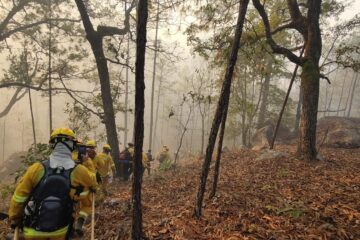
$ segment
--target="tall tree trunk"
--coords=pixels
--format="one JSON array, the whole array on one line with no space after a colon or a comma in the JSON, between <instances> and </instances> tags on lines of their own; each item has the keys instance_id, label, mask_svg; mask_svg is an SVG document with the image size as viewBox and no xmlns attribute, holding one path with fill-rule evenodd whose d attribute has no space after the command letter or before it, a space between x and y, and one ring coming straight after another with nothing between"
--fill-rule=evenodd
<instances>
[{"instance_id":1,"label":"tall tree trunk","mask_svg":"<svg viewBox=\"0 0 360 240\"><path fill-rule=\"evenodd\" d=\"M33 137L33 141L35 146L37 145L36 136L35 124L33 110L32 100L31 96L31 92L30 88L28 88L28 92L29 100L30 109L32 124Z\"/></svg>"},{"instance_id":2,"label":"tall tree trunk","mask_svg":"<svg viewBox=\"0 0 360 240\"><path fill-rule=\"evenodd\" d=\"M299 157L304 159L315 160L317 155L316 144L316 134L317 116L319 97L319 89L320 77L319 60L321 55L322 43L321 34L319 24L319 20L321 9L321 0L309 0L308 2L307 29L308 35L307 33L305 44L305 61L301 76L301 86L303 95L302 104L301 118L299 139L297 152Z\"/></svg>"},{"instance_id":3,"label":"tall tree trunk","mask_svg":"<svg viewBox=\"0 0 360 240\"><path fill-rule=\"evenodd\" d=\"M204 103L204 112L201 113L201 149L200 151L202 157L204 153L205 137L205 109L206 105ZM201 105L199 106L200 108L201 110Z\"/></svg>"},{"instance_id":4,"label":"tall tree trunk","mask_svg":"<svg viewBox=\"0 0 360 240\"><path fill-rule=\"evenodd\" d=\"M3 136L2 140L3 138L3 144L2 142L3 147L3 151L1 152L3 152L2 157L3 162L5 162L5 155L6 147L5 149L6 139L5 141L6 137L6 117L5 115L3 126Z\"/></svg>"},{"instance_id":5,"label":"tall tree trunk","mask_svg":"<svg viewBox=\"0 0 360 240\"><path fill-rule=\"evenodd\" d=\"M52 15L52 10L51 1L53 0L49 0L49 15L50 13L49 20L49 29L48 48L48 81L49 87L48 91L49 99L49 124L50 134L51 134L53 129L52 122L52 78L52 49L51 51L52 45L52 23L50 19L51 19Z\"/></svg>"},{"instance_id":6,"label":"tall tree trunk","mask_svg":"<svg viewBox=\"0 0 360 240\"><path fill-rule=\"evenodd\" d=\"M341 91L340 97L337 108L336 116L339 116L340 109L343 95L343 93L345 85L345 80L347 76L348 72L348 70L346 70L345 75L343 78L343 81Z\"/></svg>"},{"instance_id":7,"label":"tall tree trunk","mask_svg":"<svg viewBox=\"0 0 360 240\"><path fill-rule=\"evenodd\" d=\"M242 100L243 98L242 113L242 142L243 146L247 146L247 135L246 124L247 106L247 72L245 68L244 80L244 84L243 89L244 90Z\"/></svg>"},{"instance_id":8,"label":"tall tree trunk","mask_svg":"<svg viewBox=\"0 0 360 240\"><path fill-rule=\"evenodd\" d=\"M158 88L157 103L155 117L154 129L153 140L152 139L153 144L153 148L157 147L156 146L157 129L158 123L159 109L161 92L162 80L163 74L161 70L161 74L160 76Z\"/></svg>"},{"instance_id":9,"label":"tall tree trunk","mask_svg":"<svg viewBox=\"0 0 360 240\"><path fill-rule=\"evenodd\" d=\"M223 142L225 131L227 115L228 110L228 106L226 106L222 117L221 128L219 138L217 153L217 156L215 166L214 173L212 181L212 187L209 196L210 199L214 197L216 193L218 180L220 168L220 163L221 159Z\"/></svg>"},{"instance_id":10,"label":"tall tree trunk","mask_svg":"<svg viewBox=\"0 0 360 240\"><path fill-rule=\"evenodd\" d=\"M348 92L346 100L345 109L343 113L344 118L346 115L347 110L346 112L347 108L348 110L348 105L352 90L352 86L356 75L355 74L354 72L353 75L350 81L350 85L348 91Z\"/></svg>"},{"instance_id":11,"label":"tall tree trunk","mask_svg":"<svg viewBox=\"0 0 360 240\"><path fill-rule=\"evenodd\" d=\"M192 114L193 108L190 108L190 110L186 121L184 125L183 124L183 129L181 133L180 138L179 144L177 150L175 154L174 164L176 165L177 161L179 157L179 153L181 149L183 142L184 137L187 130L188 130L187 127L190 120L190 118ZM180 121L180 125L182 125L181 122L181 118Z\"/></svg>"},{"instance_id":12,"label":"tall tree trunk","mask_svg":"<svg viewBox=\"0 0 360 240\"><path fill-rule=\"evenodd\" d=\"M298 131L299 127L300 120L301 114L301 108L302 96L301 87L299 90L298 104L297 102L296 116L295 119L294 131Z\"/></svg>"},{"instance_id":13,"label":"tall tree trunk","mask_svg":"<svg viewBox=\"0 0 360 240\"><path fill-rule=\"evenodd\" d=\"M125 103L124 124L124 129L125 127L124 134L124 140L123 144L125 149L128 139L128 130L129 132L128 125L128 105L129 87L129 69L130 68L126 67L125 84ZM130 49L130 34L128 34L127 37L127 51L126 55L127 55L126 61L126 65L129 66L129 61L130 55L129 57ZM127 5L125 0L125 9L127 9ZM123 174L125 174L124 172Z\"/></svg>"},{"instance_id":14,"label":"tall tree trunk","mask_svg":"<svg viewBox=\"0 0 360 240\"><path fill-rule=\"evenodd\" d=\"M358 73L356 73L356 76L355 76L353 85L350 99L349 108L347 115L347 117L350 117L352 106L354 95L356 87L356 85L358 77Z\"/></svg>"},{"instance_id":15,"label":"tall tree trunk","mask_svg":"<svg viewBox=\"0 0 360 240\"><path fill-rule=\"evenodd\" d=\"M81 17L86 34L86 37L91 46L92 51L95 58L98 71L98 75L100 80L101 94L102 101L104 110L104 117L103 121L105 124L107 139L112 149L111 153L116 165L117 174L119 177L121 170L120 165L118 161L119 157L119 145L117 135L117 130L115 120L115 116L113 106L113 101L111 93L110 80L106 57L105 56L103 48L103 42L102 42L104 35L99 34L99 32L95 31L92 24L84 3L83 0L75 0L77 6Z\"/></svg>"},{"instance_id":16,"label":"tall tree trunk","mask_svg":"<svg viewBox=\"0 0 360 240\"><path fill-rule=\"evenodd\" d=\"M142 239L142 216L141 193L141 188L142 170L144 166L142 166L142 153L144 133L144 112L145 102L144 93L145 89L144 74L145 61L146 39L146 29L148 14L148 0L139 0L137 8L137 20L136 56L135 97L135 101L134 138L135 151L134 152L134 165L132 191L132 202L133 206L132 213L132 232L131 236L133 240L138 240Z\"/></svg>"},{"instance_id":17,"label":"tall tree trunk","mask_svg":"<svg viewBox=\"0 0 360 240\"><path fill-rule=\"evenodd\" d=\"M273 61L272 56L268 56L266 61L267 61L265 72L265 79L263 85L263 94L261 104L260 106L258 119L256 128L258 129L264 127L265 117L267 114L268 97L270 84Z\"/></svg>"},{"instance_id":18,"label":"tall tree trunk","mask_svg":"<svg viewBox=\"0 0 360 240\"><path fill-rule=\"evenodd\" d=\"M297 73L298 67L300 66L296 65L294 70L292 76L287 92L286 96L281 109L274 131L270 145L270 149L273 149L277 134L279 128L281 123L282 117L286 107L288 99L289 98L293 83L294 83ZM300 58L302 57L304 50L304 48L303 48L300 54Z\"/></svg>"},{"instance_id":19,"label":"tall tree trunk","mask_svg":"<svg viewBox=\"0 0 360 240\"><path fill-rule=\"evenodd\" d=\"M238 18L237 22L235 35L234 40L231 51L226 72L219 99L212 126L209 137L208 144L206 151L206 155L203 163L202 170L199 187L197 194L196 202L194 212L194 216L198 218L201 216L202 206L208 173L210 164L219 127L224 111L224 107L228 105L230 94L232 78L237 59L238 52L240 47L240 39L241 37L249 0L240 0Z\"/></svg>"},{"instance_id":20,"label":"tall tree trunk","mask_svg":"<svg viewBox=\"0 0 360 240\"><path fill-rule=\"evenodd\" d=\"M154 102L154 94L155 88L156 68L156 64L158 48L158 36L159 14L160 0L157 0L157 5L156 24L155 34L154 47L154 51L153 70L152 79L151 98L151 104L150 117L150 121L149 132L150 130L149 137L149 148L150 152L152 151L152 147L153 127L153 122Z\"/></svg>"}]
</instances>

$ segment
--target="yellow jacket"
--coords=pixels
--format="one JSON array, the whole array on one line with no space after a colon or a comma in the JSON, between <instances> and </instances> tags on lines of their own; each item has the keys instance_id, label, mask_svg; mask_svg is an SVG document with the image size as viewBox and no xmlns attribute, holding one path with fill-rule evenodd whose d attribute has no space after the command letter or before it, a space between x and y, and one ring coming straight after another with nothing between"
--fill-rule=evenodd
<instances>
[{"instance_id":1,"label":"yellow jacket","mask_svg":"<svg viewBox=\"0 0 360 240\"><path fill-rule=\"evenodd\" d=\"M95 163L91 158L88 158L82 162L82 165L86 167L89 171L90 172L93 174L96 174L97 170L97 167Z\"/></svg>"},{"instance_id":2,"label":"yellow jacket","mask_svg":"<svg viewBox=\"0 0 360 240\"><path fill-rule=\"evenodd\" d=\"M147 167L148 165L148 158L146 154L144 153L142 153L142 163L143 167ZM129 146L128 150L130 154L132 157L133 159L134 157L134 148L130 147Z\"/></svg>"},{"instance_id":3,"label":"yellow jacket","mask_svg":"<svg viewBox=\"0 0 360 240\"><path fill-rule=\"evenodd\" d=\"M108 176L111 170L115 171L115 165L112 158L109 154L103 153L98 153L94 159L94 162L101 177L105 177Z\"/></svg>"},{"instance_id":4,"label":"yellow jacket","mask_svg":"<svg viewBox=\"0 0 360 240\"><path fill-rule=\"evenodd\" d=\"M33 190L37 185L43 176L45 172L43 165L39 161L30 166L19 182L12 197L10 204L9 211L9 220L18 222L22 219L24 212L24 205ZM71 173L70 177L71 185L76 188L77 187L83 187L83 191L76 196L76 189L72 188L70 192L71 198L75 201L81 201L87 198L90 193L90 189L96 189L97 185L96 178L90 174L88 170L82 165L77 165ZM36 231L35 229L24 227L24 236L27 237L58 237L63 236L66 234L68 227L63 228L56 231L48 233Z\"/></svg>"}]
</instances>

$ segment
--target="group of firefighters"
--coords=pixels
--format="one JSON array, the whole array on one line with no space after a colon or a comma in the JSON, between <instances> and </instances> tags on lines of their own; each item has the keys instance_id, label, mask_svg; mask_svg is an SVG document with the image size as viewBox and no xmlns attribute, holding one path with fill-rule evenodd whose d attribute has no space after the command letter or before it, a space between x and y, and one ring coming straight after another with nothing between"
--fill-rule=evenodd
<instances>
[{"instance_id":1,"label":"group of firefighters","mask_svg":"<svg viewBox=\"0 0 360 240\"><path fill-rule=\"evenodd\" d=\"M19 182L11 199L9 210L10 225L14 229L22 229L23 239L30 240L44 239L59 240L70 239L74 237L80 237L84 235L83 226L86 220L92 213L94 197L96 192L97 203L102 201L104 196L108 195L108 186L111 176L116 176L116 170L114 162L110 154L111 150L110 144L104 144L101 153L96 153L96 141L90 140L85 143L79 142L70 128L58 128L52 132L49 142L52 150L49 160L35 163L29 167ZM123 174L124 180L128 180L132 172L134 151L134 146L131 142L120 155L119 162L125 170ZM143 173L146 168L150 175L151 152L142 155ZM170 161L169 149L165 146L158 157L160 164L166 161Z\"/></svg>"}]
</instances>

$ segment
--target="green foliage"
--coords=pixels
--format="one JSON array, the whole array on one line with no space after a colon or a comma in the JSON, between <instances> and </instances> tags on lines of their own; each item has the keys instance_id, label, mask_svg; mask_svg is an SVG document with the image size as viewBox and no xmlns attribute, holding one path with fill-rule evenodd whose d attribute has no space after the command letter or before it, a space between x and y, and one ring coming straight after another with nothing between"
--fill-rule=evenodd
<instances>
[{"instance_id":1,"label":"green foliage","mask_svg":"<svg viewBox=\"0 0 360 240\"><path fill-rule=\"evenodd\" d=\"M158 170L160 172L165 172L175 168L175 164L170 160L172 159L166 159L159 165Z\"/></svg>"},{"instance_id":2,"label":"green foliage","mask_svg":"<svg viewBox=\"0 0 360 240\"><path fill-rule=\"evenodd\" d=\"M17 181L19 177L23 175L28 167L36 162L43 161L49 159L49 157L51 153L51 149L50 149L48 144L40 143L39 143L35 145L34 144L29 148L25 156L22 156L22 164L18 170L14 173L15 177L16 182Z\"/></svg>"},{"instance_id":3,"label":"green foliage","mask_svg":"<svg viewBox=\"0 0 360 240\"><path fill-rule=\"evenodd\" d=\"M13 193L15 189L15 185L14 184L8 185L0 185L0 199L4 200Z\"/></svg>"}]
</instances>

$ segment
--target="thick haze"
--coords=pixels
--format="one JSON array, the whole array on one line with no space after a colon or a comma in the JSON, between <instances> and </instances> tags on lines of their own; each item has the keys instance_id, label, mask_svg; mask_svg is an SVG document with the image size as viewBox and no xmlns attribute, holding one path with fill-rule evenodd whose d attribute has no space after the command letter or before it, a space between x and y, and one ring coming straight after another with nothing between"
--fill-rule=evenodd
<instances>
[{"instance_id":1,"label":"thick haze","mask_svg":"<svg viewBox=\"0 0 360 240\"><path fill-rule=\"evenodd\" d=\"M179 45L176 52L180 56L180 60L165 67L163 79L164 79L159 110L159 122L157 128L154 151L158 152L162 145L168 145L173 153L178 144L180 132L178 119L181 112L179 106L183 95L191 89L184 79L191 78L197 68L207 69L206 63L199 57L192 57L191 49L186 43L185 24L180 31L176 31L177 27L169 30L177 34L168 35L168 26L161 24L160 38L164 45L172 46L176 41ZM21 151L26 151L32 143L32 131L28 97L26 95L21 101L17 102L8 115L0 120L0 164L12 154ZM48 98L42 97L40 92L32 91L36 127L37 141L47 143L49 135ZM195 153L200 151L200 127L199 114L197 113L190 119L189 128L184 140L183 153L189 151ZM148 143L150 107L150 95L152 76L153 52L147 49L146 70L146 95L144 151L147 150ZM330 76L333 84L329 85L322 81L321 86L320 110L324 108L327 88L328 95L334 90L333 107L337 107L343 79L346 75L344 70ZM68 116L64 111L66 102L71 103L72 99L64 93L53 97L53 127L69 126ZM0 89L0 113L6 106L15 91L6 89ZM353 16L360 11L360 1L356 1L353 6L342 15L342 20ZM355 95L354 106L350 116L360 117L359 102L360 104L360 95ZM93 117L94 123L100 127L89 135L98 140L99 132L104 132L104 127L97 118ZM73 89L90 90L86 87L87 81L72 83ZM349 71L345 83L345 97L349 93L352 75ZM131 141L133 125L133 115L129 113L129 129L128 140ZM0 51L0 63L2 67L0 73L8 65L7 61ZM117 113L117 126L124 126L123 113ZM277 82L282 89L286 89L288 85L288 79L284 79ZM123 140L124 133L119 131L119 140L122 144L120 149L124 148ZM130 74L130 88L134 90L134 75ZM181 120L185 122L188 109L184 107ZM293 99L297 101L298 84L292 95ZM175 112L175 116L168 118L171 107ZM148 34L149 38L154 39L154 31L150 30ZM178 14L173 14L174 22L179 22ZM131 107L134 101L134 95L129 95ZM157 83L155 89L155 110L156 110L157 88ZM207 128L211 122L211 119L207 118L206 123ZM289 65L287 70L292 71L294 65ZM161 73L158 67L157 76ZM89 55L93 60L93 54ZM122 71L124 77L126 71ZM122 102L125 96L121 96ZM342 99L344 105L346 99ZM218 77L213 75L214 80ZM117 67L112 64L112 68Z\"/></svg>"}]
</instances>

